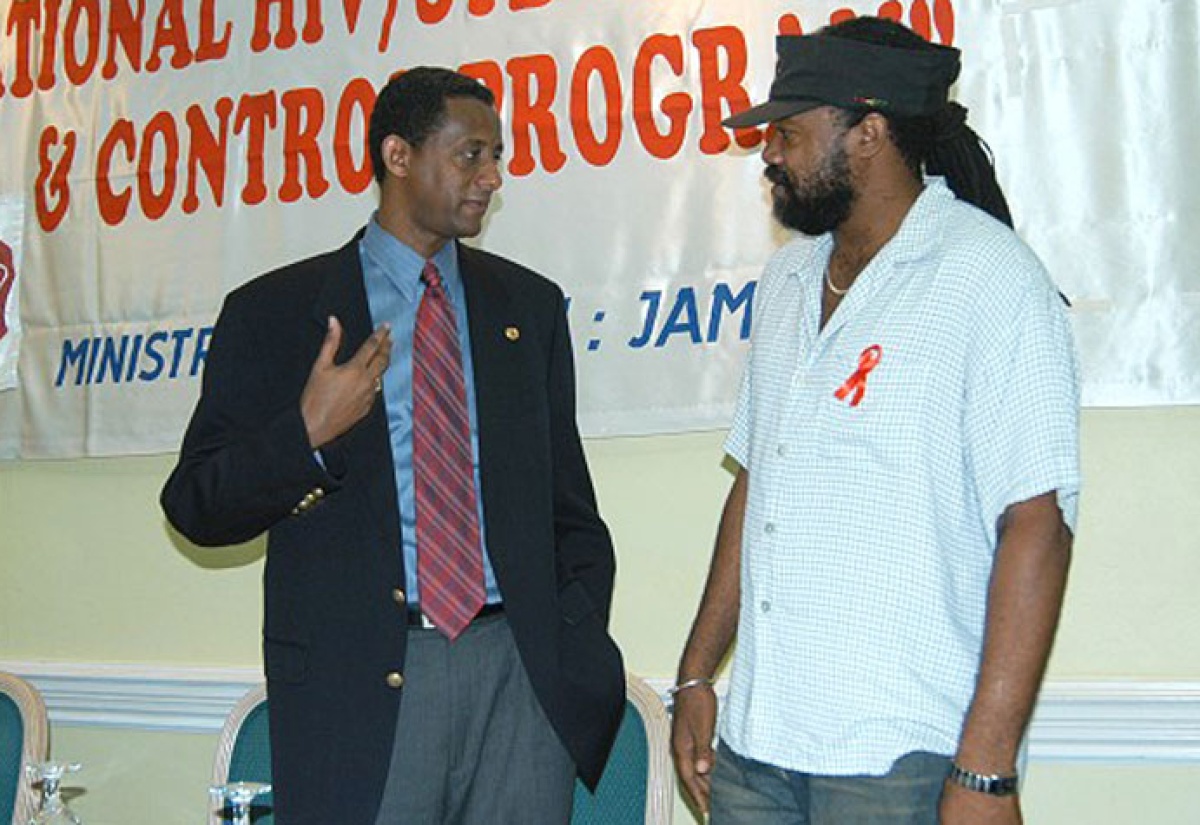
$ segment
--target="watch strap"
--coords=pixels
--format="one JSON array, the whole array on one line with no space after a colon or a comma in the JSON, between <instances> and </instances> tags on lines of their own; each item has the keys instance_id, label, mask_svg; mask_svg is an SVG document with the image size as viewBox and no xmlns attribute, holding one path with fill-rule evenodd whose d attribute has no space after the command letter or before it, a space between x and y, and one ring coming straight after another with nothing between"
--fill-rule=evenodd
<instances>
[{"instance_id":1,"label":"watch strap","mask_svg":"<svg viewBox=\"0 0 1200 825\"><path fill-rule=\"evenodd\" d=\"M979 774L965 769L956 764L952 764L949 776L950 781L969 790L993 796L1008 796L1016 794L1018 790L1018 776L1014 774L1005 776Z\"/></svg>"}]
</instances>

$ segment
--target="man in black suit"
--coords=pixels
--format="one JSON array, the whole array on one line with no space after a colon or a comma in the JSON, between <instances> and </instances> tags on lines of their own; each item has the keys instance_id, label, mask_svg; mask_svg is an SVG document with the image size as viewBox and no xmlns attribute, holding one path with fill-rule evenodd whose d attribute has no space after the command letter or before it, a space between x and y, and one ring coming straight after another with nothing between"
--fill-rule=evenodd
<instances>
[{"instance_id":1,"label":"man in black suit","mask_svg":"<svg viewBox=\"0 0 1200 825\"><path fill-rule=\"evenodd\" d=\"M519 264L457 243L479 233L491 197L501 184L502 133L491 93L471 78L443 69L417 68L396 77L379 93L368 137L382 200L364 232L340 249L261 277L229 294L213 333L200 399L161 501L170 522L197 545L226 545L269 533L265 575L264 657L269 699L275 810L280 825L381 825L393 823L566 823L576 775L595 787L624 709L622 658L606 630L614 575L612 543L597 508L575 421L573 364L562 291ZM420 519L450 511L423 498L422 485L442 485L448 471L429 471L419 453L429 407L413 368L428 328L420 318L432 270L456 321L469 441L463 483L477 518L442 518L441 526L472 547L484 580L464 630L430 621L434 586L416 574L424 551Z\"/></svg>"}]
</instances>

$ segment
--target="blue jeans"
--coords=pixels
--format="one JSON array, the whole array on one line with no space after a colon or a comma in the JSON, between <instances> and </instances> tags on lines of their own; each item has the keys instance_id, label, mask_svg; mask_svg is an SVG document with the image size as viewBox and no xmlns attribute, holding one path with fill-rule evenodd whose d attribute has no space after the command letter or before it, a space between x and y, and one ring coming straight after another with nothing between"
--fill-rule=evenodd
<instances>
[{"instance_id":1,"label":"blue jeans","mask_svg":"<svg viewBox=\"0 0 1200 825\"><path fill-rule=\"evenodd\" d=\"M739 756L721 741L719 745L711 786L711 825L937 825L939 803L943 786L951 767L951 757L923 752L910 753L897 760L885 776L823 776L789 771Z\"/></svg>"}]
</instances>

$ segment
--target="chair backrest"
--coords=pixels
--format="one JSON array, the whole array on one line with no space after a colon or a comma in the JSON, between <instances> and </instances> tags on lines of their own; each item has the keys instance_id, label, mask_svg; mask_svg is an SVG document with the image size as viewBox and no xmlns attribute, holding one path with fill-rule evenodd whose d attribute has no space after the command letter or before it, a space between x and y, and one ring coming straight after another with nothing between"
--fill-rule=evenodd
<instances>
[{"instance_id":1,"label":"chair backrest","mask_svg":"<svg viewBox=\"0 0 1200 825\"><path fill-rule=\"evenodd\" d=\"M26 825L35 813L36 796L23 766L46 760L48 753L48 725L46 707L40 694L33 686L15 675L0 672L0 823L10 822L14 825Z\"/></svg>"},{"instance_id":2,"label":"chair backrest","mask_svg":"<svg viewBox=\"0 0 1200 825\"><path fill-rule=\"evenodd\" d=\"M674 775L669 756L669 723L665 707L658 694L637 676L626 674L627 697L625 714L607 768L594 795L577 781L571 825L670 825L674 792ZM213 769L212 783L217 786L233 780L271 782L269 734L265 688L260 686L249 691L229 714L221 734ZM266 810L254 819L255 825L273 825L273 815ZM210 825L228 825L214 806L209 819ZM271 801L268 795L255 802L267 806Z\"/></svg>"},{"instance_id":3,"label":"chair backrest","mask_svg":"<svg viewBox=\"0 0 1200 825\"><path fill-rule=\"evenodd\" d=\"M230 781L271 782L268 710L265 686L259 685L247 692L229 714L221 732L213 768L212 785L222 785ZM253 819L255 825L274 825L271 794L265 794L254 801L255 815ZM226 825L230 822L215 805L210 804L209 825Z\"/></svg>"},{"instance_id":4,"label":"chair backrest","mask_svg":"<svg viewBox=\"0 0 1200 825\"><path fill-rule=\"evenodd\" d=\"M665 706L658 694L636 675L626 673L626 711L607 766L594 795L577 781L571 824L578 825L668 825L673 817L674 775L669 754L669 721Z\"/></svg>"}]
</instances>

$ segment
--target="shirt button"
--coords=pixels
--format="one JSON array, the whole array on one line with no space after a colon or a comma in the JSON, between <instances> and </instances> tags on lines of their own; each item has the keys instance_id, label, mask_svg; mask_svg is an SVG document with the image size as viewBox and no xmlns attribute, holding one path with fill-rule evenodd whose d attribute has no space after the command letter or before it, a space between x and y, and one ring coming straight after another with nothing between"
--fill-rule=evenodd
<instances>
[{"instance_id":1,"label":"shirt button","mask_svg":"<svg viewBox=\"0 0 1200 825\"><path fill-rule=\"evenodd\" d=\"M394 689L398 689L402 687L404 683L404 678L402 674L398 672L389 672L386 677L386 682L387 686Z\"/></svg>"},{"instance_id":2,"label":"shirt button","mask_svg":"<svg viewBox=\"0 0 1200 825\"><path fill-rule=\"evenodd\" d=\"M776 454L781 457L786 456L787 452L787 448L785 444L781 444L777 446Z\"/></svg>"},{"instance_id":3,"label":"shirt button","mask_svg":"<svg viewBox=\"0 0 1200 825\"><path fill-rule=\"evenodd\" d=\"M764 528L764 532L768 535L772 535L775 531L775 527L774 523L767 522Z\"/></svg>"},{"instance_id":4,"label":"shirt button","mask_svg":"<svg viewBox=\"0 0 1200 825\"><path fill-rule=\"evenodd\" d=\"M760 603L760 608L763 613L769 613L771 610L771 603L765 600Z\"/></svg>"}]
</instances>

